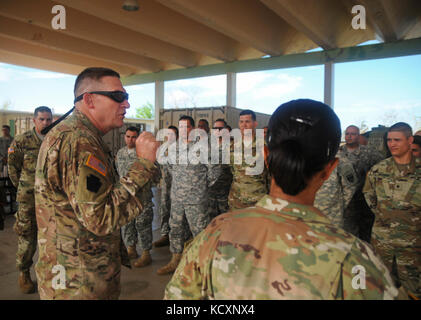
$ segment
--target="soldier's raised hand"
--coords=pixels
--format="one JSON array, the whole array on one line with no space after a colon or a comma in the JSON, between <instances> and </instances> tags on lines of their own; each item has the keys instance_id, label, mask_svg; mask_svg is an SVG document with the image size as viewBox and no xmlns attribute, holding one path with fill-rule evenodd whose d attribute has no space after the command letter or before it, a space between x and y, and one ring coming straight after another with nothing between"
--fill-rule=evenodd
<instances>
[{"instance_id":1,"label":"soldier's raised hand","mask_svg":"<svg viewBox=\"0 0 421 320\"><path fill-rule=\"evenodd\" d=\"M153 162L155 162L156 158L156 152L160 144L155 138L153 134L149 132L144 132L139 135L139 136L136 141L136 153L138 157L147 159Z\"/></svg>"}]
</instances>

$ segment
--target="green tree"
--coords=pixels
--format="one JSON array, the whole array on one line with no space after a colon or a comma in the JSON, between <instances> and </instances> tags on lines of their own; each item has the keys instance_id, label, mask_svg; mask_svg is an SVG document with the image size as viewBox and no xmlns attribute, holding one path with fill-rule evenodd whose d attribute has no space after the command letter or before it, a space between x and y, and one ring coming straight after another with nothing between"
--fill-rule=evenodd
<instances>
[{"instance_id":1,"label":"green tree","mask_svg":"<svg viewBox=\"0 0 421 320\"><path fill-rule=\"evenodd\" d=\"M148 102L142 106L136 108L135 111L136 112L135 116L136 118L147 119L153 119L154 117L154 106L149 102Z\"/></svg>"},{"instance_id":2,"label":"green tree","mask_svg":"<svg viewBox=\"0 0 421 320\"><path fill-rule=\"evenodd\" d=\"M7 100L3 102L1 106L1 109L4 110L8 110L8 109L12 104L11 100Z\"/></svg>"}]
</instances>

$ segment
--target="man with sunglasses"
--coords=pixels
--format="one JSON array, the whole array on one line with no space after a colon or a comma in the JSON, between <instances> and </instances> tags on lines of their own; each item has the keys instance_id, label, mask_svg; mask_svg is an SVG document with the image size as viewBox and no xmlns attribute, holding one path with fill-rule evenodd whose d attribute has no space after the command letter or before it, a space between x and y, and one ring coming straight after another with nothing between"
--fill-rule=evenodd
<instances>
[{"instance_id":1,"label":"man with sunglasses","mask_svg":"<svg viewBox=\"0 0 421 320\"><path fill-rule=\"evenodd\" d=\"M144 206L144 188L156 173L155 159L158 144L151 133L143 132L136 141L136 159L124 177L118 178L112 154L101 137L111 130L122 126L126 109L129 108L128 95L122 86L119 74L113 70L102 68L88 68L78 75L75 84L75 110L71 116L52 129L47 135L41 147L37 165L35 186L36 194L36 215L38 226L39 259L36 266L39 292L41 299L118 299L120 292L120 282L121 264L130 267L126 249L121 239L120 228L140 214Z\"/></svg>"}]
</instances>

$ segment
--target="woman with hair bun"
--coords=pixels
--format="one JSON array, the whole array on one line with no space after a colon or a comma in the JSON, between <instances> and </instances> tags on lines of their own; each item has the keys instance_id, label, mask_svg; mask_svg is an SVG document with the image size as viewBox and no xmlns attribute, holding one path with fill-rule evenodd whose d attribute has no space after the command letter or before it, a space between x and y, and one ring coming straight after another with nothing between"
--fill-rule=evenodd
<instances>
[{"instance_id":1,"label":"woman with hair bun","mask_svg":"<svg viewBox=\"0 0 421 320\"><path fill-rule=\"evenodd\" d=\"M272 178L270 194L263 197L254 207L233 211L219 216L212 221L205 230L198 234L185 253L165 292L165 299L387 299L406 298L403 292L395 287L386 267L369 245L343 230L334 226L326 216L313 206L315 194L337 165L339 159L335 157L339 147L341 132L340 121L332 109L323 103L310 100L294 100L279 106L270 119L266 138L269 151L267 162Z\"/></svg>"}]
</instances>

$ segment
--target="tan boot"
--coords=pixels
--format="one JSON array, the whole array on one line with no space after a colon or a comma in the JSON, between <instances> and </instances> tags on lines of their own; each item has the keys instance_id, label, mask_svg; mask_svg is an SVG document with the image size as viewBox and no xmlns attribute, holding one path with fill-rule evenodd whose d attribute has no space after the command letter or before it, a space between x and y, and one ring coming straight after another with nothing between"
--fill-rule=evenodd
<instances>
[{"instance_id":1,"label":"tan boot","mask_svg":"<svg viewBox=\"0 0 421 320\"><path fill-rule=\"evenodd\" d=\"M129 258L130 259L134 259L138 258L138 255L136 250L136 246L135 245L133 246L128 246L127 249L128 254Z\"/></svg>"},{"instance_id":2,"label":"tan boot","mask_svg":"<svg viewBox=\"0 0 421 320\"><path fill-rule=\"evenodd\" d=\"M35 292L35 285L32 281L31 279L29 270L25 270L20 272L18 281L21 292L25 294L30 294Z\"/></svg>"},{"instance_id":3,"label":"tan boot","mask_svg":"<svg viewBox=\"0 0 421 320\"><path fill-rule=\"evenodd\" d=\"M151 257L150 252L149 250L144 250L140 258L133 263L133 266L137 268L146 267L144 266L150 265L152 261Z\"/></svg>"},{"instance_id":4,"label":"tan boot","mask_svg":"<svg viewBox=\"0 0 421 320\"><path fill-rule=\"evenodd\" d=\"M167 235L165 235L160 238L160 239L153 243L154 247L160 247L169 246L169 236Z\"/></svg>"},{"instance_id":5,"label":"tan boot","mask_svg":"<svg viewBox=\"0 0 421 320\"><path fill-rule=\"evenodd\" d=\"M159 269L158 268L157 274L160 275L170 274L174 272L176 269L181 259L182 255L181 253L177 254L173 254L172 257L171 261L165 266Z\"/></svg>"}]
</instances>

